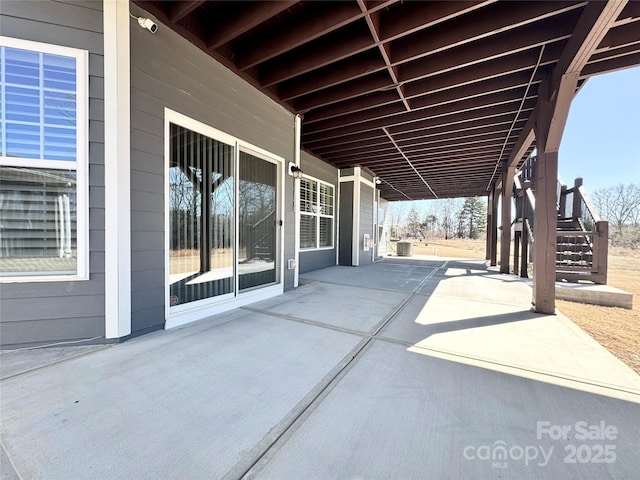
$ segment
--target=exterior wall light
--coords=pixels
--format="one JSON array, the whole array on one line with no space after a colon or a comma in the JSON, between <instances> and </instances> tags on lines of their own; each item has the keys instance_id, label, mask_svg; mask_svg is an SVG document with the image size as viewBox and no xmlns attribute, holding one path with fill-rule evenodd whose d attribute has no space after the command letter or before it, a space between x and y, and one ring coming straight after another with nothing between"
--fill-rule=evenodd
<instances>
[{"instance_id":1,"label":"exterior wall light","mask_svg":"<svg viewBox=\"0 0 640 480\"><path fill-rule=\"evenodd\" d=\"M302 169L297 165L290 163L289 168L289 174L295 178L293 179L298 179L302 177L303 173Z\"/></svg>"}]
</instances>

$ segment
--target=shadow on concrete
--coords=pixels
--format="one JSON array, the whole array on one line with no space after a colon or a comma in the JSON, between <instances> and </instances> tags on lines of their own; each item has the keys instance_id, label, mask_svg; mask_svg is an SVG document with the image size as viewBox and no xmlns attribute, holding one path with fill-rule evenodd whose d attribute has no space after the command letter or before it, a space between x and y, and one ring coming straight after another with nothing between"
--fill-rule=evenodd
<instances>
[{"instance_id":1,"label":"shadow on concrete","mask_svg":"<svg viewBox=\"0 0 640 480\"><path fill-rule=\"evenodd\" d=\"M556 478L633 479L638 472L640 378L562 315L546 316L529 312L530 286L484 269L483 262L403 261L382 262L361 268L335 267L301 276L306 286L277 297L172 330L162 331L54 363L1 381L2 443L17 478L82 479L158 478L261 479L315 479ZM610 463L572 463L568 443L596 455L595 445L608 446L618 456ZM578 421L597 426L602 422L618 429L615 438L585 441L575 438ZM538 434L538 422L571 427L571 436L557 441ZM510 458L486 458L484 452L505 445ZM519 451L535 446L538 455L525 461ZM544 465L540 448L552 449Z\"/></svg>"}]
</instances>

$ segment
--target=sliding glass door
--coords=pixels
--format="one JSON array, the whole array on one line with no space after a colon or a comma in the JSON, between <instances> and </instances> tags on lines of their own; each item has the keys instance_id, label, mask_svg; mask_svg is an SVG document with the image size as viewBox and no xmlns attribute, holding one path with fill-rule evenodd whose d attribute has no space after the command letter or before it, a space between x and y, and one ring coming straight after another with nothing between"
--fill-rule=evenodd
<instances>
[{"instance_id":1,"label":"sliding glass door","mask_svg":"<svg viewBox=\"0 0 640 480\"><path fill-rule=\"evenodd\" d=\"M278 169L276 164L241 150L240 154L239 177L239 200L238 204L239 228L238 273L240 290L251 288L276 282L277 248L277 177Z\"/></svg>"},{"instance_id":2,"label":"sliding glass door","mask_svg":"<svg viewBox=\"0 0 640 480\"><path fill-rule=\"evenodd\" d=\"M169 213L169 249L170 305L174 306L208 298L233 293L235 288L234 257L234 147L174 124L170 124Z\"/></svg>"},{"instance_id":3,"label":"sliding glass door","mask_svg":"<svg viewBox=\"0 0 640 480\"><path fill-rule=\"evenodd\" d=\"M279 279L279 238L278 193L280 162L270 160L268 155L248 150L228 136L219 135L223 141L174 123L168 123L168 168L169 186L168 190L169 306L179 308L202 300L231 298L244 291L278 283Z\"/></svg>"}]
</instances>

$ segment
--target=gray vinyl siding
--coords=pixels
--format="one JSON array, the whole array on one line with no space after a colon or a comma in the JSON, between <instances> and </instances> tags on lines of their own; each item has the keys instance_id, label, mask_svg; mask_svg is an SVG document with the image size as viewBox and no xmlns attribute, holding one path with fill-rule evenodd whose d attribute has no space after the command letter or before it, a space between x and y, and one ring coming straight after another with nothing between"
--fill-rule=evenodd
<instances>
[{"instance_id":1,"label":"gray vinyl siding","mask_svg":"<svg viewBox=\"0 0 640 480\"><path fill-rule=\"evenodd\" d=\"M339 265L349 266L353 265L352 253L353 231L353 208L354 182L343 182L340 185L339 199L340 197L339 230Z\"/></svg>"},{"instance_id":2,"label":"gray vinyl siding","mask_svg":"<svg viewBox=\"0 0 640 480\"><path fill-rule=\"evenodd\" d=\"M364 251L364 235L367 233L372 241L374 239L373 230L373 188L361 182L360 189L360 217L359 222L360 226L359 231L359 264L364 265L372 263L372 248L368 251Z\"/></svg>"},{"instance_id":3,"label":"gray vinyl siding","mask_svg":"<svg viewBox=\"0 0 640 480\"><path fill-rule=\"evenodd\" d=\"M131 28L131 188L132 242L132 332L161 327L164 323L165 291L164 204L164 107L168 108L284 158L286 168L294 153L294 116L219 63L167 27L160 24L157 33L153 34L141 28ZM284 260L294 257L294 214L290 206L293 201L293 179L287 175L283 190L285 210L283 237L285 248ZM293 288L293 270L284 270L284 289ZM131 10L134 15L150 16L132 3Z\"/></svg>"},{"instance_id":4,"label":"gray vinyl siding","mask_svg":"<svg viewBox=\"0 0 640 480\"><path fill-rule=\"evenodd\" d=\"M332 184L334 187L335 203L334 214L334 248L310 251L301 251L299 257L299 272L303 273L336 265L336 251L337 239L336 235L338 214L337 183L338 170L327 163L320 160L306 152L301 152L301 167L304 173L316 179Z\"/></svg>"},{"instance_id":5,"label":"gray vinyl siding","mask_svg":"<svg viewBox=\"0 0 640 480\"><path fill-rule=\"evenodd\" d=\"M0 33L4 36L88 50L89 54L89 247L90 251L89 266L90 279L86 281L0 284L0 342L4 345L19 345L55 342L62 340L77 340L104 336L104 100L103 30L102 3L79 0L62 2L44 1L39 2L2 0L0 7Z\"/></svg>"}]
</instances>

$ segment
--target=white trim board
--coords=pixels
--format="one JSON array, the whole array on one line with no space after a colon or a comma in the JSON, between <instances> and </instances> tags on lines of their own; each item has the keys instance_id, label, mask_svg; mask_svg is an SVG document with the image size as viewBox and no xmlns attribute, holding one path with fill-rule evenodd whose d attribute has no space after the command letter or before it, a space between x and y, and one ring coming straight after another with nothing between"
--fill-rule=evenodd
<instances>
[{"instance_id":1,"label":"white trim board","mask_svg":"<svg viewBox=\"0 0 640 480\"><path fill-rule=\"evenodd\" d=\"M285 194L284 187L286 175L284 158L185 115L165 107L164 112L164 176L165 219L164 246L165 270L165 329L182 325L284 293L284 242ZM277 214L283 223L277 232L279 264L275 266L277 270L277 283L240 291L237 267L237 257L234 253L234 291L227 294L187 303L171 308L169 303L170 293L169 234L170 230L169 219L169 179L168 175L170 163L170 127L172 123L231 146L234 150L234 178L238 178L240 151L245 152L274 164L278 167L277 194ZM234 232L235 252L239 252L238 219L237 211L234 214ZM234 189L235 209L237 209L239 191L236 183Z\"/></svg>"},{"instance_id":2,"label":"white trim board","mask_svg":"<svg viewBox=\"0 0 640 480\"><path fill-rule=\"evenodd\" d=\"M0 276L0 283L25 283L48 282L84 281L89 280L89 198L88 194L89 176L89 148L88 144L89 130L89 118L88 113L89 95L88 91L89 77L89 55L87 50L2 36L0 36L0 45L10 48L22 49L40 53L57 55L74 58L76 62L76 153L76 161L67 161L0 156L0 165L8 166L45 169L76 170L76 241L77 257L76 272L31 272L9 276ZM6 137L6 129L2 132ZM4 70L0 74L5 75Z\"/></svg>"},{"instance_id":3,"label":"white trim board","mask_svg":"<svg viewBox=\"0 0 640 480\"><path fill-rule=\"evenodd\" d=\"M227 298L214 304L209 303L175 313L166 319L165 329L174 328L180 326L215 315L229 311L259 301L268 299L283 294L284 292L283 282L277 285L273 285L258 289L245 292L233 298Z\"/></svg>"},{"instance_id":4,"label":"white trim board","mask_svg":"<svg viewBox=\"0 0 640 480\"><path fill-rule=\"evenodd\" d=\"M105 183L105 338L119 338L131 334L131 284L130 169L130 30L129 2L103 1L104 50L104 67Z\"/></svg>"}]
</instances>

